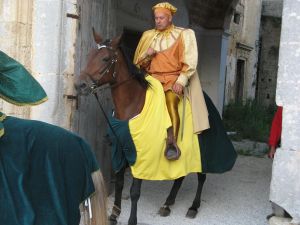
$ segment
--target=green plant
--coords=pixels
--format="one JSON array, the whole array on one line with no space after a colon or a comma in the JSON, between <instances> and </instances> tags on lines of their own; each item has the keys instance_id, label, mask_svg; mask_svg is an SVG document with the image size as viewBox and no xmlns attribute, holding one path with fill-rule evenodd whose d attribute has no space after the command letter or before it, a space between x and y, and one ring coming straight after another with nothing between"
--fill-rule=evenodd
<instances>
[{"instance_id":1,"label":"green plant","mask_svg":"<svg viewBox=\"0 0 300 225\"><path fill-rule=\"evenodd\" d=\"M235 131L238 133L231 138L237 140L245 139L249 139L254 141L267 142L272 119L274 115L276 108L273 106L267 107L260 104L252 100L248 100L245 104L239 103L231 103L226 106L224 111L223 116L224 125L227 131Z\"/></svg>"}]
</instances>

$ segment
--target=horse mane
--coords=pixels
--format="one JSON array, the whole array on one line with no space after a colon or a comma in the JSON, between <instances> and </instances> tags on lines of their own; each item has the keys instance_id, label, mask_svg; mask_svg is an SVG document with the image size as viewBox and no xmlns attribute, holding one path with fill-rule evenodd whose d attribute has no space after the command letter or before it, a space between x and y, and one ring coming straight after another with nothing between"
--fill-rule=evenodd
<instances>
[{"instance_id":1,"label":"horse mane","mask_svg":"<svg viewBox=\"0 0 300 225\"><path fill-rule=\"evenodd\" d=\"M133 62L134 54L134 52L135 51L125 46L121 38L121 41L119 47L120 50L122 54L123 55L129 71L132 76L136 79L143 88L147 89L150 85L150 83L145 79L146 75L146 72L143 70L137 67Z\"/></svg>"}]
</instances>

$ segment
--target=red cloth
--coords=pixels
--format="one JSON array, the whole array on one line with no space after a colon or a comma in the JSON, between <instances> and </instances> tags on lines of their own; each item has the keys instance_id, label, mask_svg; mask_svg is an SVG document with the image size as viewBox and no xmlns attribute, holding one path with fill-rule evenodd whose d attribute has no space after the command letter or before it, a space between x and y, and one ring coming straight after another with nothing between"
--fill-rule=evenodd
<instances>
[{"instance_id":1,"label":"red cloth","mask_svg":"<svg viewBox=\"0 0 300 225\"><path fill-rule=\"evenodd\" d=\"M278 144L281 137L282 125L282 109L284 109L280 106L279 106L273 118L272 123L271 129L270 131L269 142L269 146L277 147Z\"/></svg>"}]
</instances>

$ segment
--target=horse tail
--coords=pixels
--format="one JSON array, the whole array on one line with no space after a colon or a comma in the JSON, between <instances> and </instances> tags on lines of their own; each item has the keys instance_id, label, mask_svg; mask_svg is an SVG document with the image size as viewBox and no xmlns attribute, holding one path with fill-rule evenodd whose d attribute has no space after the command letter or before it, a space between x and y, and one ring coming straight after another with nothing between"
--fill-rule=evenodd
<instances>
[{"instance_id":1,"label":"horse tail","mask_svg":"<svg viewBox=\"0 0 300 225\"><path fill-rule=\"evenodd\" d=\"M82 202L80 206L81 216L81 220L80 225L107 225L108 223L107 218L107 197L105 185L102 173L98 170L92 173L92 177L95 189L95 192L90 198L91 203L90 204L91 206L92 218L90 218L89 207L84 207Z\"/></svg>"}]
</instances>

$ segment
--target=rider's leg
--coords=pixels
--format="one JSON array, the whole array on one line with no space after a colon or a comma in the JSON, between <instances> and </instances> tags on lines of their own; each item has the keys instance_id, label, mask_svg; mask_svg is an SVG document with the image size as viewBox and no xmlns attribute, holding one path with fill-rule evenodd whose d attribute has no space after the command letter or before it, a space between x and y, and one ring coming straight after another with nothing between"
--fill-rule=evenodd
<instances>
[{"instance_id":1,"label":"rider's leg","mask_svg":"<svg viewBox=\"0 0 300 225\"><path fill-rule=\"evenodd\" d=\"M173 138L175 138L174 142L175 141L177 140L179 129L180 124L180 120L178 110L179 98L175 93L170 90L169 90L165 92L166 99L166 103L171 120L173 128Z\"/></svg>"},{"instance_id":2,"label":"rider's leg","mask_svg":"<svg viewBox=\"0 0 300 225\"><path fill-rule=\"evenodd\" d=\"M169 90L165 92L166 99L166 103L171 120L172 124L172 128L168 128L168 138L167 143L168 145L166 154L168 159L174 160L178 159L179 154L180 156L180 151L177 145L177 140L179 129L180 124L180 120L178 111L179 97L174 93L170 90ZM178 155L175 158L173 153L172 155L172 151L174 153L175 151L175 155ZM178 154L176 154L176 151L178 151ZM170 157L167 156L170 155Z\"/></svg>"}]
</instances>

